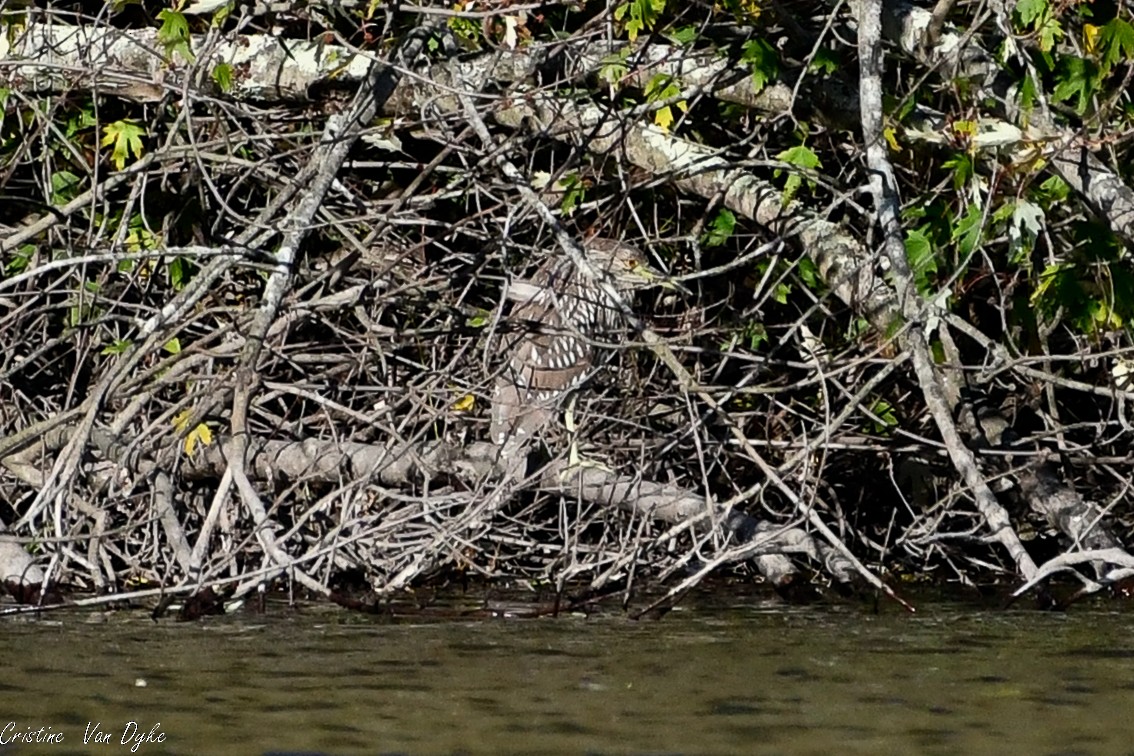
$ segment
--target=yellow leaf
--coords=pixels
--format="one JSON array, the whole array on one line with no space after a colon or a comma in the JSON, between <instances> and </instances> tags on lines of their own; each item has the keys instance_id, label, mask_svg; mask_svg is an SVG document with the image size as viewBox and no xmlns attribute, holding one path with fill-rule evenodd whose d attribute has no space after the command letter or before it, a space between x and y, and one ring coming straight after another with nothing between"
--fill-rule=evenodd
<instances>
[{"instance_id":1,"label":"yellow leaf","mask_svg":"<svg viewBox=\"0 0 1134 756\"><path fill-rule=\"evenodd\" d=\"M200 423L186 436L184 444L185 451L187 456L192 456L198 443L204 446L208 446L212 444L213 438L212 433L206 424Z\"/></svg>"},{"instance_id":2,"label":"yellow leaf","mask_svg":"<svg viewBox=\"0 0 1134 756\"><path fill-rule=\"evenodd\" d=\"M172 421L172 424L175 430L179 433L184 431L192 414L192 409L186 409L175 416Z\"/></svg>"},{"instance_id":3,"label":"yellow leaf","mask_svg":"<svg viewBox=\"0 0 1134 756\"><path fill-rule=\"evenodd\" d=\"M472 410L475 406L475 397L471 394L466 394L466 395L457 400L452 406L452 410L459 412L467 412Z\"/></svg>"},{"instance_id":4,"label":"yellow leaf","mask_svg":"<svg viewBox=\"0 0 1134 756\"><path fill-rule=\"evenodd\" d=\"M883 135L887 142L890 148L894 152L901 152L901 149L897 141L894 128L888 127L884 128Z\"/></svg>"},{"instance_id":5,"label":"yellow leaf","mask_svg":"<svg viewBox=\"0 0 1134 756\"><path fill-rule=\"evenodd\" d=\"M672 111L670 107L666 106L656 111L654 118L655 124L664 130L668 131L674 120Z\"/></svg>"},{"instance_id":6,"label":"yellow leaf","mask_svg":"<svg viewBox=\"0 0 1134 756\"><path fill-rule=\"evenodd\" d=\"M959 137L965 137L970 138L977 133L977 125L974 121L968 120L959 120L952 123L951 127L955 135Z\"/></svg>"},{"instance_id":7,"label":"yellow leaf","mask_svg":"<svg viewBox=\"0 0 1134 756\"><path fill-rule=\"evenodd\" d=\"M142 137L146 134L142 127L130 121L120 120L103 126L103 137L99 143L104 147L112 147L112 153L111 158L117 170L123 170L131 152L137 158L141 158L144 148Z\"/></svg>"},{"instance_id":8,"label":"yellow leaf","mask_svg":"<svg viewBox=\"0 0 1134 756\"><path fill-rule=\"evenodd\" d=\"M1100 27L1088 23L1084 24L1083 35L1083 42L1087 53L1093 57L1097 55L1098 51L1098 39L1101 31Z\"/></svg>"}]
</instances>

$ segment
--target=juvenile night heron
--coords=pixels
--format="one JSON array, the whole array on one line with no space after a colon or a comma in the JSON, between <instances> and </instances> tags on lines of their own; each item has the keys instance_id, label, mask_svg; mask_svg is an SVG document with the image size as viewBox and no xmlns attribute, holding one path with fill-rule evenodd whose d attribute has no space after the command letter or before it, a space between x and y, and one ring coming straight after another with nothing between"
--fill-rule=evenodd
<instances>
[{"instance_id":1,"label":"juvenile night heron","mask_svg":"<svg viewBox=\"0 0 1134 756\"><path fill-rule=\"evenodd\" d=\"M527 327L505 337L501 346L509 362L496 381L492 399L490 437L500 448L501 459L512 478L520 473L526 460L525 447L554 419L562 402L584 383L601 363L602 343L618 342L626 331L623 313L598 283L583 274L567 255L557 255L546 262L528 282L514 284L508 296L516 302L511 317ZM594 238L584 244L585 256L593 268L604 273L624 300L630 299L635 291L657 285L675 286L651 265L637 247L611 239ZM570 405L567 409L567 431L574 432ZM571 462L577 462L573 440Z\"/></svg>"}]
</instances>

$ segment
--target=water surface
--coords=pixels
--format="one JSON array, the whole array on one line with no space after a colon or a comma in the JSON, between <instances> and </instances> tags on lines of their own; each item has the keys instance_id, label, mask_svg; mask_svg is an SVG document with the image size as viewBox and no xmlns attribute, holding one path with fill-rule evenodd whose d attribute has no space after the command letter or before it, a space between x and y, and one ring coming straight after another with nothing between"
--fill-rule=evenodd
<instances>
[{"instance_id":1,"label":"water surface","mask_svg":"<svg viewBox=\"0 0 1134 756\"><path fill-rule=\"evenodd\" d=\"M136 722L129 734L164 733L164 742L139 744L134 753L231 754L296 751L331 753L468 753L1055 754L1134 754L1134 637L1130 615L1078 608L1069 614L976 611L969 607L929 606L913 617L890 609L879 615L855 607L791 608L763 605L676 610L660 621L632 621L621 616L499 620L441 624L390 624L343 612L275 610L267 616L234 616L191 623L153 622L143 615L52 614L37 620L3 619L4 673L0 681L0 727L15 722L7 731L63 734L63 743L23 744L18 754L129 753L133 743L120 744L123 729ZM107 744L83 743L93 727L113 741Z\"/></svg>"}]
</instances>

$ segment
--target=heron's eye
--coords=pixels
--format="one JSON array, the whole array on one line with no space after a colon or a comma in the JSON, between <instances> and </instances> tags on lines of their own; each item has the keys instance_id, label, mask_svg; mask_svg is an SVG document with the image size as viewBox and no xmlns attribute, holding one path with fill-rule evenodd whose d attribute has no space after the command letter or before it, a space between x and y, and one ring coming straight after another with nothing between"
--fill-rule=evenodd
<instances>
[{"instance_id":1,"label":"heron's eye","mask_svg":"<svg viewBox=\"0 0 1134 756\"><path fill-rule=\"evenodd\" d=\"M629 270L633 270L638 267L639 263L635 260L626 260L626 265Z\"/></svg>"}]
</instances>

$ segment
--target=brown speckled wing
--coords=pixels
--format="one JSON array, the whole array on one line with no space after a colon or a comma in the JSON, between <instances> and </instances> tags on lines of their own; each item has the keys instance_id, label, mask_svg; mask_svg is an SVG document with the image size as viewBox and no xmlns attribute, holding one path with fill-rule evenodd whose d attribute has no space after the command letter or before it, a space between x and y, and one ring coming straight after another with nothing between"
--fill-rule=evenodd
<instances>
[{"instance_id":1,"label":"brown speckled wing","mask_svg":"<svg viewBox=\"0 0 1134 756\"><path fill-rule=\"evenodd\" d=\"M535 296L515 307L511 319L524 329L503 339L502 351L512 354L503 373L497 380L493 398L490 434L493 443L504 444L509 436L515 435L519 441L535 435L554 417L562 395L579 385L588 376L592 363L592 349L571 326L561 322L558 305L567 293L559 293L545 287Z\"/></svg>"}]
</instances>

